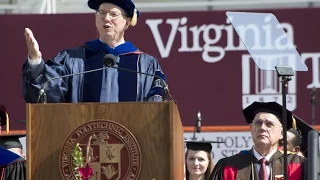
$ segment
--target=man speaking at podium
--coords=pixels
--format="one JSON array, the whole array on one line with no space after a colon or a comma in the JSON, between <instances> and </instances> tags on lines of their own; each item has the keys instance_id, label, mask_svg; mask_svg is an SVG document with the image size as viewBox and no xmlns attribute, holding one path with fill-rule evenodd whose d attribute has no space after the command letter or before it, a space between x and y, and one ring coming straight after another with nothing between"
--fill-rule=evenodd
<instances>
[{"instance_id":1,"label":"man speaking at podium","mask_svg":"<svg viewBox=\"0 0 320 180\"><path fill-rule=\"evenodd\" d=\"M28 58L23 67L23 95L26 102L31 103L39 102L39 94L45 93L45 102L52 103L56 103L69 102L73 103L82 102L104 102L153 101L163 101L163 90L162 85L165 81L165 77L156 58L139 50L131 42L125 41L124 36L126 30L131 26L135 26L140 13L135 7L134 3L130 0L88 0L88 6L96 11L95 18L96 27L99 33L99 38L95 40L87 42L82 46L61 51L57 56L45 62L39 49L39 45L31 30L27 28L25 30L25 36L28 49ZM115 64L110 66L151 74L152 75L146 75L113 68L102 69L105 67L103 60L106 54L111 54L117 57ZM94 72L83 74L86 71L95 70L100 69ZM77 73L81 75L72 75ZM46 84L43 88L44 82Z\"/></svg>"}]
</instances>

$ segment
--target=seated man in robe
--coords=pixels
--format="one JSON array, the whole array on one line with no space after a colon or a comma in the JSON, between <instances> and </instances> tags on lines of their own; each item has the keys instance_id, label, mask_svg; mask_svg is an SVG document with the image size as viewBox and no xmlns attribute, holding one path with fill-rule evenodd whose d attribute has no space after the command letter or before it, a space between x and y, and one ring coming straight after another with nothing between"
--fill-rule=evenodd
<instances>
[{"instance_id":1,"label":"seated man in robe","mask_svg":"<svg viewBox=\"0 0 320 180\"><path fill-rule=\"evenodd\" d=\"M19 138L25 136L25 134L13 134L9 131L2 131L0 134L0 180L25 180L26 178L26 164L25 157L22 152L23 148ZM0 128L6 127L6 130L8 126L9 127L8 115L4 106L0 105L0 118L1 124Z\"/></svg>"},{"instance_id":2,"label":"seated man in robe","mask_svg":"<svg viewBox=\"0 0 320 180\"><path fill-rule=\"evenodd\" d=\"M26 163L25 156L22 151L23 150L20 140L19 142L19 137L21 137L21 135L3 135L3 133L0 137L0 162L5 160L5 159L11 157L5 161L8 163L3 164L0 168L0 180L25 180L26 178ZM13 155L5 156L4 154L15 154Z\"/></svg>"},{"instance_id":3,"label":"seated man in robe","mask_svg":"<svg viewBox=\"0 0 320 180\"><path fill-rule=\"evenodd\" d=\"M236 180L240 179L253 180L257 179L261 180L280 179L284 177L284 163L283 165L284 156L282 152L278 150L279 140L283 138L283 130L282 123L286 121L289 129L292 127L292 113L286 109L287 119L282 119L282 106L274 102L254 102L242 111L247 123L250 125L250 129L254 146L249 150L245 150L235 155L220 159L216 165L212 173L211 179L216 180ZM288 179L299 179L303 180L307 179L307 163L306 158L299 156L296 154L288 154L287 157L288 163L287 167L288 171Z\"/></svg>"},{"instance_id":4,"label":"seated man in robe","mask_svg":"<svg viewBox=\"0 0 320 180\"><path fill-rule=\"evenodd\" d=\"M300 146L302 141L302 136L300 132L295 128L290 128L287 132L287 149L288 153L295 153L303 156L300 150ZM282 138L279 142L279 147L277 148L281 151L283 151L283 147L284 143Z\"/></svg>"},{"instance_id":5,"label":"seated man in robe","mask_svg":"<svg viewBox=\"0 0 320 180\"><path fill-rule=\"evenodd\" d=\"M288 130L287 133L287 152L290 153L295 153L299 155L304 156L302 152L300 147L302 142L302 136L301 131L297 128L296 124L296 120L293 116L293 127ZM281 151L283 151L283 147L284 143L282 138L279 142L279 147L277 148Z\"/></svg>"},{"instance_id":6,"label":"seated man in robe","mask_svg":"<svg viewBox=\"0 0 320 180\"><path fill-rule=\"evenodd\" d=\"M311 126L302 120L302 119L295 115L293 115L293 127L288 130L287 133L287 150L290 152L295 153L301 156L306 157L308 156L308 133L312 130L318 131ZM279 149L282 150L283 150L283 144L282 139L279 143Z\"/></svg>"}]
</instances>

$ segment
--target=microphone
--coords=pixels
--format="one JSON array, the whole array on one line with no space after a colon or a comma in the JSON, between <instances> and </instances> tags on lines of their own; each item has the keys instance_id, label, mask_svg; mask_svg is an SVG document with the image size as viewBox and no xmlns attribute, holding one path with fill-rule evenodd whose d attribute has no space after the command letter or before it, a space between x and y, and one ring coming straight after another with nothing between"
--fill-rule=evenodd
<instances>
[{"instance_id":1,"label":"microphone","mask_svg":"<svg viewBox=\"0 0 320 180\"><path fill-rule=\"evenodd\" d=\"M177 103L173 98L170 93L169 90L168 85L160 76L153 74L152 74L141 72L136 71L128 69L117 67L113 66L116 64L116 56L115 56L112 54L108 54L103 57L104 64L107 68L108 67L116 69L121 70L138 74L142 74L155 77L159 79L160 80L163 91L164 92L163 99L166 100L167 95L176 103Z\"/></svg>"},{"instance_id":2,"label":"microphone","mask_svg":"<svg viewBox=\"0 0 320 180\"><path fill-rule=\"evenodd\" d=\"M197 114L196 127L196 132L200 133L201 131L201 120L202 120L200 111L199 110Z\"/></svg>"},{"instance_id":3,"label":"microphone","mask_svg":"<svg viewBox=\"0 0 320 180\"><path fill-rule=\"evenodd\" d=\"M110 54L106 54L103 58L104 65L107 67L113 67L116 63L116 57L114 55Z\"/></svg>"},{"instance_id":4,"label":"microphone","mask_svg":"<svg viewBox=\"0 0 320 180\"><path fill-rule=\"evenodd\" d=\"M47 99L46 90L49 82L53 81L54 80L63 78L72 76L85 74L98 71L104 70L110 67L106 65L105 66L105 67L97 69L90 70L82 72L71 74L61 76L57 76L50 79L43 83L39 92L37 103L40 103L41 98L43 97L43 101L41 101L45 104L47 103ZM110 59L109 56L111 54L108 54L102 59ZM108 65L115 65L109 63L113 63L108 60Z\"/></svg>"}]
</instances>

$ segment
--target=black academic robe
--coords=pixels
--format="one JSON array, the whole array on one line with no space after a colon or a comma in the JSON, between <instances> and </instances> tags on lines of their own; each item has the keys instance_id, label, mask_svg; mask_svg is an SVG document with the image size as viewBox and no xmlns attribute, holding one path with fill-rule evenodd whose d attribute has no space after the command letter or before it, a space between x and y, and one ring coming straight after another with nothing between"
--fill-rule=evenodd
<instances>
[{"instance_id":1,"label":"black academic robe","mask_svg":"<svg viewBox=\"0 0 320 180\"><path fill-rule=\"evenodd\" d=\"M221 159L218 161L211 175L210 179L215 180L258 180L258 176L255 168L255 164L259 162L258 161L253 154L253 150L241 151L239 154ZM288 154L287 158L288 162L288 180L307 180L307 165L306 158L299 156L296 154ZM277 150L273 156L269 160L271 167L270 177L269 180L283 180L283 157L284 159L283 153Z\"/></svg>"},{"instance_id":2,"label":"black academic robe","mask_svg":"<svg viewBox=\"0 0 320 180\"><path fill-rule=\"evenodd\" d=\"M26 178L26 163L25 159L21 158L18 159L12 163L4 167L0 167L0 180L25 180Z\"/></svg>"}]
</instances>

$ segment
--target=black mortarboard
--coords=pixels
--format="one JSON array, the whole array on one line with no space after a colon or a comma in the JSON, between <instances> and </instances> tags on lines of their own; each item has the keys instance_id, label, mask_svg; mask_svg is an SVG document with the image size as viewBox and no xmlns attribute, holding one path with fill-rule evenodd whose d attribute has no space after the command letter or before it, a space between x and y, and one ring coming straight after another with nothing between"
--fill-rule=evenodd
<instances>
[{"instance_id":1,"label":"black mortarboard","mask_svg":"<svg viewBox=\"0 0 320 180\"><path fill-rule=\"evenodd\" d=\"M308 133L312 130L313 130L319 133L317 130L316 130L311 126L302 120L302 119L295 115L292 116L294 117L296 124L296 128L300 131L302 140L300 146L300 150L307 158L308 152L307 153L308 148Z\"/></svg>"},{"instance_id":2,"label":"black mortarboard","mask_svg":"<svg viewBox=\"0 0 320 180\"><path fill-rule=\"evenodd\" d=\"M253 102L253 103L243 110L243 114L248 124L252 123L253 120L255 115L260 112L266 112L271 113L278 117L280 120L281 124L283 124L282 115L282 106L275 102ZM287 120L286 118L287 124L287 129L290 129L292 126L292 115L291 111L287 110L286 109L287 115Z\"/></svg>"},{"instance_id":3,"label":"black mortarboard","mask_svg":"<svg viewBox=\"0 0 320 180\"><path fill-rule=\"evenodd\" d=\"M136 18L140 16L140 12L135 8L135 4L131 1L133 0L89 0L88 3L89 8L90 8L97 11L102 3L110 3L118 6L124 10L128 15L131 19Z\"/></svg>"},{"instance_id":4,"label":"black mortarboard","mask_svg":"<svg viewBox=\"0 0 320 180\"><path fill-rule=\"evenodd\" d=\"M193 142L187 142L186 145L187 149L197 151L202 150L200 151L205 151L210 153L212 149L212 147L211 143L203 142L195 141L191 141Z\"/></svg>"},{"instance_id":5,"label":"black mortarboard","mask_svg":"<svg viewBox=\"0 0 320 180\"><path fill-rule=\"evenodd\" d=\"M24 134L1 134L0 137L0 147L7 149L12 148L18 148L23 149L22 145L19 139L19 138L27 136Z\"/></svg>"},{"instance_id":6,"label":"black mortarboard","mask_svg":"<svg viewBox=\"0 0 320 180\"><path fill-rule=\"evenodd\" d=\"M189 140L187 141L187 140L185 141L187 149L194 150L194 151L198 151L200 150L205 151L210 153L212 149L212 145L210 144L215 143L223 143L225 142L213 141L197 141Z\"/></svg>"}]
</instances>

